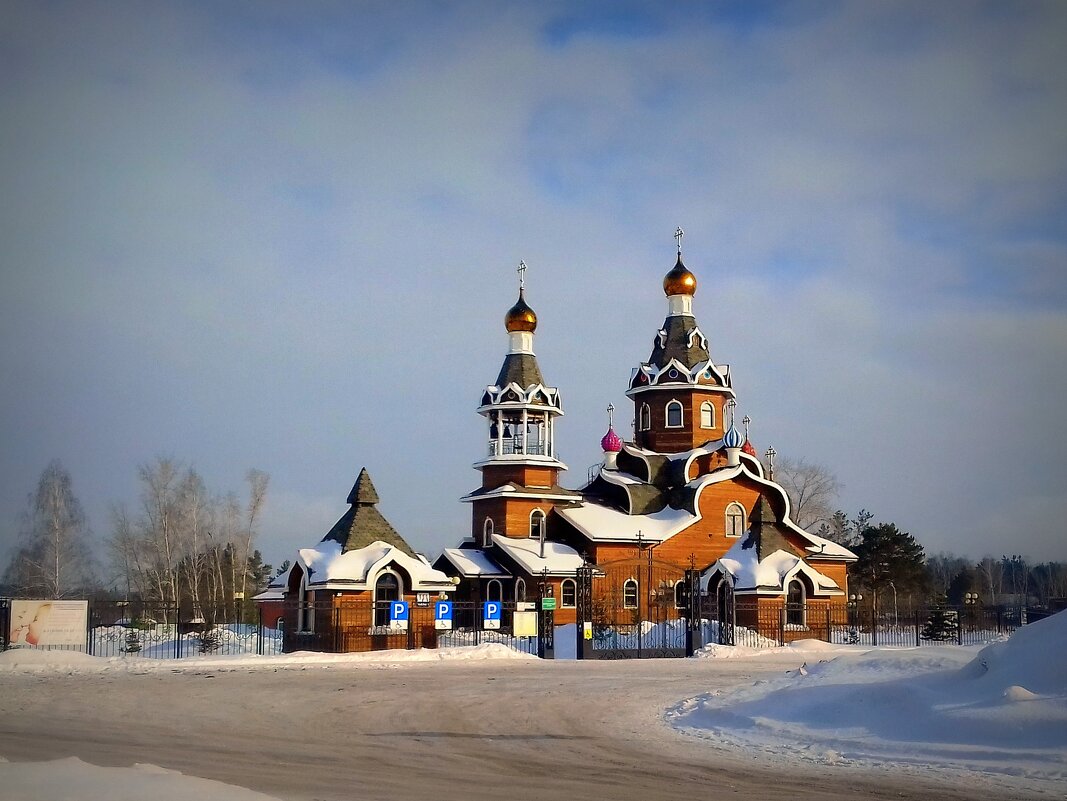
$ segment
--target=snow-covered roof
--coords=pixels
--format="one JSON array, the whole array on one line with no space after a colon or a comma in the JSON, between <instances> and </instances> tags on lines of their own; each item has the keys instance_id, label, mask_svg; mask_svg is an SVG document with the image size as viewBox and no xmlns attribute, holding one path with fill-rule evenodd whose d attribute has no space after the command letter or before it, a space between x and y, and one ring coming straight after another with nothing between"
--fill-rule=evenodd
<instances>
[{"instance_id":1,"label":"snow-covered roof","mask_svg":"<svg viewBox=\"0 0 1067 801\"><path fill-rule=\"evenodd\" d=\"M285 592L284 587L277 587L271 586L262 592L252 597L252 601L279 601L284 600Z\"/></svg>"},{"instance_id":2,"label":"snow-covered roof","mask_svg":"<svg viewBox=\"0 0 1067 801\"><path fill-rule=\"evenodd\" d=\"M704 488L710 485L733 479L743 474L759 484L774 489L785 502L785 511L781 522L806 542L805 550L812 556L835 561L855 561L856 555L846 548L816 535L811 534L794 523L790 517L790 503L788 495L780 485L754 472L742 461L739 465L722 467L689 482L686 486L694 491L694 506L699 510L699 497Z\"/></svg>"},{"instance_id":3,"label":"snow-covered roof","mask_svg":"<svg viewBox=\"0 0 1067 801\"><path fill-rule=\"evenodd\" d=\"M492 537L493 544L514 561L530 575L537 575L546 570L550 574L572 574L582 565L584 560L573 548L558 542L544 541L544 557L541 556L541 545L539 540L528 538L511 538L495 534Z\"/></svg>"},{"instance_id":4,"label":"snow-covered roof","mask_svg":"<svg viewBox=\"0 0 1067 801\"><path fill-rule=\"evenodd\" d=\"M805 532L805 536L812 542L812 547L808 549L813 556L822 556L853 559L855 558L855 554L847 548L839 544L832 541L811 533Z\"/></svg>"},{"instance_id":5,"label":"snow-covered roof","mask_svg":"<svg viewBox=\"0 0 1067 801\"><path fill-rule=\"evenodd\" d=\"M390 544L378 540L363 548L342 552L340 543L330 540L326 540L311 548L300 549L297 557L308 573L309 585L319 588L363 589L372 587L379 573L389 565L395 565L403 569L410 577L413 585L410 589L431 591L452 590L454 586L449 576L433 568L422 559L412 557Z\"/></svg>"},{"instance_id":6,"label":"snow-covered roof","mask_svg":"<svg viewBox=\"0 0 1067 801\"><path fill-rule=\"evenodd\" d=\"M479 488L460 498L460 502L472 502L480 499L496 497L523 497L542 500L574 501L580 498L580 493L556 485L551 487L526 487L513 482L508 482L500 486L489 489ZM561 466L560 462L555 462L554 466Z\"/></svg>"},{"instance_id":7,"label":"snow-covered roof","mask_svg":"<svg viewBox=\"0 0 1067 801\"><path fill-rule=\"evenodd\" d=\"M614 468L603 468L600 474L604 479L612 483L622 485L644 485L648 483L630 474Z\"/></svg>"},{"instance_id":8,"label":"snow-covered roof","mask_svg":"<svg viewBox=\"0 0 1067 801\"><path fill-rule=\"evenodd\" d=\"M446 548L442 554L456 569L463 578L479 577L484 578L509 577L510 573L492 561L484 551L476 549Z\"/></svg>"},{"instance_id":9,"label":"snow-covered roof","mask_svg":"<svg viewBox=\"0 0 1067 801\"><path fill-rule=\"evenodd\" d=\"M837 583L806 563L796 555L778 549L761 560L757 560L757 549L751 546L745 547L748 538L737 543L702 576L702 588L706 590L712 576L722 574L729 577L735 592L781 595L788 583L794 577L801 574L809 579L817 595L840 595L842 591Z\"/></svg>"},{"instance_id":10,"label":"snow-covered roof","mask_svg":"<svg viewBox=\"0 0 1067 801\"><path fill-rule=\"evenodd\" d=\"M579 506L564 508L556 507L555 512L590 539L596 541L637 541L639 534L642 541L662 542L695 522L699 517L683 509L679 510L667 507L657 512L643 515L630 515L609 507L587 502Z\"/></svg>"}]
</instances>

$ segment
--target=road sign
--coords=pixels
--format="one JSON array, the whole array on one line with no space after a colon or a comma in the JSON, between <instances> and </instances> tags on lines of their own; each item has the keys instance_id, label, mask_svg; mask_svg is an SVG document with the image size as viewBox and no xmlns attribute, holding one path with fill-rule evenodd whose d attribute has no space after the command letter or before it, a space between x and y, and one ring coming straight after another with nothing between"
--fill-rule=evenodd
<instances>
[{"instance_id":1,"label":"road sign","mask_svg":"<svg viewBox=\"0 0 1067 801\"><path fill-rule=\"evenodd\" d=\"M390 601L389 618L389 624L391 629L406 631L408 629L409 617L409 604L405 601Z\"/></svg>"},{"instance_id":2,"label":"road sign","mask_svg":"<svg viewBox=\"0 0 1067 801\"><path fill-rule=\"evenodd\" d=\"M515 637L536 637L538 633L537 626L537 615L535 611L516 611L513 616L512 623L512 632Z\"/></svg>"},{"instance_id":3,"label":"road sign","mask_svg":"<svg viewBox=\"0 0 1067 801\"><path fill-rule=\"evenodd\" d=\"M489 630L498 630L501 626L502 606L501 602L495 601L486 601L483 606L483 628Z\"/></svg>"},{"instance_id":4,"label":"road sign","mask_svg":"<svg viewBox=\"0 0 1067 801\"><path fill-rule=\"evenodd\" d=\"M541 609L546 611L553 610L557 609L557 603L555 598L551 597L546 597L541 599Z\"/></svg>"},{"instance_id":5,"label":"road sign","mask_svg":"<svg viewBox=\"0 0 1067 801\"><path fill-rule=\"evenodd\" d=\"M516 611L520 612L535 611L536 609L536 604L532 602L521 602L516 602Z\"/></svg>"},{"instance_id":6,"label":"road sign","mask_svg":"<svg viewBox=\"0 0 1067 801\"><path fill-rule=\"evenodd\" d=\"M435 608L435 629L440 630L452 630L453 622L452 616L453 610L451 601L437 601L434 606Z\"/></svg>"}]
</instances>

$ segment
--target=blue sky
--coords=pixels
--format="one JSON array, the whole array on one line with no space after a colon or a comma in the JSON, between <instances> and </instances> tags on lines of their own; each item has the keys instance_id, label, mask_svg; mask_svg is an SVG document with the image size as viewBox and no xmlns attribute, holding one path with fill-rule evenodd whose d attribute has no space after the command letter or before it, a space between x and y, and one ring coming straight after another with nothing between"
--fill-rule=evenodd
<instances>
[{"instance_id":1,"label":"blue sky","mask_svg":"<svg viewBox=\"0 0 1067 801\"><path fill-rule=\"evenodd\" d=\"M572 487L598 459L608 401L623 409L629 369L647 357L666 308L659 282L673 262L675 226L686 229L686 262L701 280L695 310L717 361L730 363L756 446L827 465L843 482L842 508L866 508L912 532L929 550L1067 560L1064 448L1067 339L1067 7L1036 3L677 3L592 3L224 4L25 3L10 5L0 35L0 369L0 555L14 540L25 499L50 458L65 462L98 536L108 535L111 503L137 504L136 467L162 454L195 465L215 489L237 491L249 466L271 473L271 491L259 545L275 563L320 537L338 515L359 468L368 466L382 496L382 511L413 544L431 554L467 533L469 509L456 499L477 485L484 432L474 407L507 348L501 317L515 297L515 264L527 261L529 299L541 319L536 346L544 375L561 389L567 414L557 430Z\"/></svg>"}]
</instances>

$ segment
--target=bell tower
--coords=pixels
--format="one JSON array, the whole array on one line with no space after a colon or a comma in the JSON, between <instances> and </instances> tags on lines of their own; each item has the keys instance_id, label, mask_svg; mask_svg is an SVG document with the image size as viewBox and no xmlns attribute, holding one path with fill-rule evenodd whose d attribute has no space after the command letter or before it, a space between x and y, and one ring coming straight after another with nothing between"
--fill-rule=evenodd
<instances>
[{"instance_id":1,"label":"bell tower","mask_svg":"<svg viewBox=\"0 0 1067 801\"><path fill-rule=\"evenodd\" d=\"M668 301L667 317L655 337L651 357L632 371L627 395L634 400L635 445L649 450L666 453L682 452L722 438L727 430L727 404L734 396L728 365L716 365L711 358L708 339L700 329L693 313L693 301L697 288L696 276L683 264L681 242L684 232L679 227L675 233L677 244L677 262L663 279L663 289Z\"/></svg>"},{"instance_id":2,"label":"bell tower","mask_svg":"<svg viewBox=\"0 0 1067 801\"><path fill-rule=\"evenodd\" d=\"M504 316L509 342L508 350L495 382L484 390L477 412L486 419L487 433L486 456L472 465L482 473L481 487L461 499L472 504L472 536L480 547L490 546L492 535L516 538L544 536L548 513L554 502L565 499L558 484L559 472L568 468L556 457L555 419L564 414L558 389L546 385L533 349L537 317L525 298L525 262L519 262L519 298Z\"/></svg>"}]
</instances>

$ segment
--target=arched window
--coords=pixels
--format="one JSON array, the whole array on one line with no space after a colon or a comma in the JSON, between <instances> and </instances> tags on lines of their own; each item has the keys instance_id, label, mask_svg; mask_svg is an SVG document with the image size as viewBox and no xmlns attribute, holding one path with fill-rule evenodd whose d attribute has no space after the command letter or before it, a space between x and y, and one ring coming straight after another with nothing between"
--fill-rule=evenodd
<instances>
[{"instance_id":1,"label":"arched window","mask_svg":"<svg viewBox=\"0 0 1067 801\"><path fill-rule=\"evenodd\" d=\"M545 513L540 509L535 509L530 513L529 532L530 539L541 539L545 533Z\"/></svg>"},{"instance_id":2,"label":"arched window","mask_svg":"<svg viewBox=\"0 0 1067 801\"><path fill-rule=\"evenodd\" d=\"M515 602L521 602L526 600L526 584L523 578L518 578L515 583Z\"/></svg>"},{"instance_id":3,"label":"arched window","mask_svg":"<svg viewBox=\"0 0 1067 801\"><path fill-rule=\"evenodd\" d=\"M494 532L494 525L493 520L489 517L487 517L484 522L483 527L483 534L482 545L487 548L491 546L492 542L492 536Z\"/></svg>"},{"instance_id":4,"label":"arched window","mask_svg":"<svg viewBox=\"0 0 1067 801\"><path fill-rule=\"evenodd\" d=\"M298 632L314 632L314 616L313 593L308 589L306 573L298 567L294 569L299 573L299 585L297 599L297 615L296 628Z\"/></svg>"},{"instance_id":5,"label":"arched window","mask_svg":"<svg viewBox=\"0 0 1067 801\"><path fill-rule=\"evenodd\" d=\"M788 625L805 626L805 601L806 595L803 583L799 578L794 578L788 583L786 597L786 622Z\"/></svg>"},{"instance_id":6,"label":"arched window","mask_svg":"<svg viewBox=\"0 0 1067 801\"><path fill-rule=\"evenodd\" d=\"M640 408L639 417L639 425L638 427L640 431L645 431L649 430L651 426L650 415L650 408L647 403L643 403Z\"/></svg>"},{"instance_id":7,"label":"arched window","mask_svg":"<svg viewBox=\"0 0 1067 801\"><path fill-rule=\"evenodd\" d=\"M629 608L636 609L638 606L638 585L636 580L632 579L627 579L623 585L623 604L624 608Z\"/></svg>"},{"instance_id":8,"label":"arched window","mask_svg":"<svg viewBox=\"0 0 1067 801\"><path fill-rule=\"evenodd\" d=\"M387 626L389 622L390 602L400 600L402 593L399 577L391 572L382 572L374 584L374 605L375 609L374 622L375 627Z\"/></svg>"},{"instance_id":9,"label":"arched window","mask_svg":"<svg viewBox=\"0 0 1067 801\"><path fill-rule=\"evenodd\" d=\"M502 586L500 581L496 579L492 579L488 583L486 591L486 601L502 601Z\"/></svg>"},{"instance_id":10,"label":"arched window","mask_svg":"<svg viewBox=\"0 0 1067 801\"><path fill-rule=\"evenodd\" d=\"M574 580L570 579L564 579L561 586L561 607L566 608L572 608L576 606L576 584Z\"/></svg>"},{"instance_id":11,"label":"arched window","mask_svg":"<svg viewBox=\"0 0 1067 801\"><path fill-rule=\"evenodd\" d=\"M733 502L727 506L725 514L725 533L727 537L741 537L745 529L745 512L743 507L739 503Z\"/></svg>"},{"instance_id":12,"label":"arched window","mask_svg":"<svg viewBox=\"0 0 1067 801\"><path fill-rule=\"evenodd\" d=\"M678 581L674 587L674 605L676 609L685 609L687 605L687 585L685 581Z\"/></svg>"},{"instance_id":13,"label":"arched window","mask_svg":"<svg viewBox=\"0 0 1067 801\"><path fill-rule=\"evenodd\" d=\"M701 428L709 429L715 427L715 409L713 405L710 401L706 401L701 404L700 411L700 422Z\"/></svg>"},{"instance_id":14,"label":"arched window","mask_svg":"<svg viewBox=\"0 0 1067 801\"><path fill-rule=\"evenodd\" d=\"M666 404L666 428L679 428L683 426L683 408L681 403L675 399Z\"/></svg>"}]
</instances>

